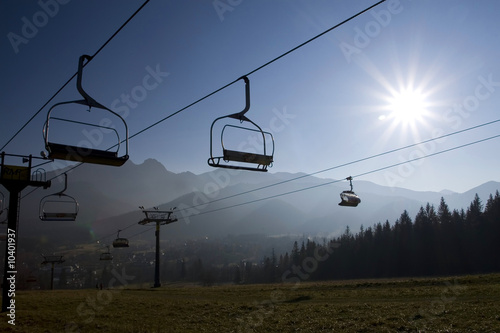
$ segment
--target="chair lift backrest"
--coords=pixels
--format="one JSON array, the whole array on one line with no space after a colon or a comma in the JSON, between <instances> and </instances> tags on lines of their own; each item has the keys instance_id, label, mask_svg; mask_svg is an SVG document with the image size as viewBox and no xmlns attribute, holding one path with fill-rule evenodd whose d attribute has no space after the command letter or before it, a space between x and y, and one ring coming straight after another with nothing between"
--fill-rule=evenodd
<instances>
[{"instance_id":1,"label":"chair lift backrest","mask_svg":"<svg viewBox=\"0 0 500 333\"><path fill-rule=\"evenodd\" d=\"M118 238L113 241L113 247L116 248L129 247L128 240L125 238Z\"/></svg>"},{"instance_id":2,"label":"chair lift backrest","mask_svg":"<svg viewBox=\"0 0 500 333\"><path fill-rule=\"evenodd\" d=\"M211 127L210 134L210 157L208 161L209 166L237 169L242 169L254 171L267 171L267 167L273 164L274 146L274 139L271 133L262 131L262 128L245 116L245 114L250 108L250 91L249 80L245 75L239 79L243 79L245 83L245 108L240 112L220 117L214 120ZM228 127L237 128L239 129L258 132L262 135L263 147L263 154L238 151L225 148L223 139L224 131ZM229 125L224 126L221 132L221 144L223 152L223 157L215 157L213 153L213 130L215 123L224 118L230 118L238 120L242 123L245 121L250 123L257 129L251 129L239 126ZM227 162L237 162L257 164L257 167L251 167L238 165L224 164L219 163L221 159ZM271 138L272 146L272 151L270 155L266 152L267 147L266 142L266 134Z\"/></svg>"},{"instance_id":3,"label":"chair lift backrest","mask_svg":"<svg viewBox=\"0 0 500 333\"><path fill-rule=\"evenodd\" d=\"M113 242L112 244L114 248L129 247L128 240L125 238L120 238L119 234L121 230L118 230L117 237Z\"/></svg>"},{"instance_id":4,"label":"chair lift backrest","mask_svg":"<svg viewBox=\"0 0 500 333\"><path fill-rule=\"evenodd\" d=\"M123 165L129 159L128 150L129 148L128 127L125 121L120 115L106 107L96 101L86 93L82 86L83 69L85 60L89 61L93 58L87 55L82 55L79 60L77 82L77 90L84 99L57 103L51 107L47 115L43 130L45 145L48 152L48 159L59 159L79 162L119 166ZM104 110L113 114L121 120L124 125L125 133L125 155L118 157L121 142L119 137L116 145L110 148L117 147L116 151L102 150L56 143L49 141L49 122L51 118L51 111L58 106L73 103L89 106L89 109L93 107ZM106 128L102 126L98 125L86 124L92 126ZM70 120L65 120L70 122Z\"/></svg>"},{"instance_id":5,"label":"chair lift backrest","mask_svg":"<svg viewBox=\"0 0 500 333\"><path fill-rule=\"evenodd\" d=\"M113 258L111 254L109 248L109 244L107 247L106 245L107 251L108 252L104 252L100 254L100 260L112 260Z\"/></svg>"}]
</instances>

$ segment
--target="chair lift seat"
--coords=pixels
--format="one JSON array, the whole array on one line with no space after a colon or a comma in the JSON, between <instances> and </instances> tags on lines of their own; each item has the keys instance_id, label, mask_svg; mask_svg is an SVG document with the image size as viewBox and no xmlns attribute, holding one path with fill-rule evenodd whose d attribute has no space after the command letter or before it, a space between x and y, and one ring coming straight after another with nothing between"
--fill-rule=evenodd
<instances>
[{"instance_id":1,"label":"chair lift seat","mask_svg":"<svg viewBox=\"0 0 500 333\"><path fill-rule=\"evenodd\" d=\"M268 166L273 162L273 156L243 152L225 149L223 151L223 159L226 161L233 161L238 162L253 163L261 165Z\"/></svg>"},{"instance_id":2,"label":"chair lift seat","mask_svg":"<svg viewBox=\"0 0 500 333\"><path fill-rule=\"evenodd\" d=\"M268 132L264 132L258 125L245 116L245 114L250 108L250 86L247 76L240 77L245 83L245 106L243 110L239 112L217 118L213 122L210 131L210 157L208 160L208 165L214 167L266 172L267 171L267 167L272 165L274 152L274 140L272 134ZM224 135L226 128L230 128L258 133L262 136L263 154L238 151L226 149L224 146ZM214 156L213 151L213 133L215 122L225 118L229 118L240 121L240 123L245 121L252 124L254 128L249 128L227 124L223 126L221 134L222 156L218 157ZM271 155L266 155L266 136L271 139L272 147ZM227 164L219 163L221 159L226 162L250 163L258 166L248 166L236 164Z\"/></svg>"},{"instance_id":3,"label":"chair lift seat","mask_svg":"<svg viewBox=\"0 0 500 333\"><path fill-rule=\"evenodd\" d=\"M356 207L361 201L359 197L352 191L344 191L340 194L341 202L337 205L343 206Z\"/></svg>"},{"instance_id":4,"label":"chair lift seat","mask_svg":"<svg viewBox=\"0 0 500 333\"><path fill-rule=\"evenodd\" d=\"M112 245L113 245L114 248L129 247L128 240L125 238L118 238L114 240Z\"/></svg>"},{"instance_id":5,"label":"chair lift seat","mask_svg":"<svg viewBox=\"0 0 500 333\"><path fill-rule=\"evenodd\" d=\"M61 159L87 163L99 164L117 166L123 165L128 159L128 155L121 157L117 157L117 152L94 149L86 149L84 153L81 153L82 147L47 142L47 148L50 159Z\"/></svg>"},{"instance_id":6,"label":"chair lift seat","mask_svg":"<svg viewBox=\"0 0 500 333\"><path fill-rule=\"evenodd\" d=\"M42 216L42 220L47 221L75 221L78 214L74 213L65 213L55 212L51 213L43 212Z\"/></svg>"}]
</instances>

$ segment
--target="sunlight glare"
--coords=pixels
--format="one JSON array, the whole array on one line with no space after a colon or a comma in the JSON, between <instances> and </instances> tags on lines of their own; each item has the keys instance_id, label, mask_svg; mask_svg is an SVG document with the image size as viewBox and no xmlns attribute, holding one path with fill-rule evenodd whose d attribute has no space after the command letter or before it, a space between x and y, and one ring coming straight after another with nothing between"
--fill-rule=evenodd
<instances>
[{"instance_id":1,"label":"sunlight glare","mask_svg":"<svg viewBox=\"0 0 500 333\"><path fill-rule=\"evenodd\" d=\"M391 98L389 98L389 108L391 112L389 117L400 123L406 124L413 123L417 120L421 120L426 111L426 106L425 97L417 90L406 89L397 93Z\"/></svg>"}]
</instances>

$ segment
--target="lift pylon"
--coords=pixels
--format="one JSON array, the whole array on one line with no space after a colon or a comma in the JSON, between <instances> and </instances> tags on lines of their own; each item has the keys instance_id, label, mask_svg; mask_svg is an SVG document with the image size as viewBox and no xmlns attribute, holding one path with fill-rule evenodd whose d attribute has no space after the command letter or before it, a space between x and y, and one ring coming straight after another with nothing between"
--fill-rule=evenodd
<instances>
[{"instance_id":1,"label":"lift pylon","mask_svg":"<svg viewBox=\"0 0 500 333\"><path fill-rule=\"evenodd\" d=\"M65 261L61 258L64 256L60 256L54 255L49 256L41 255L44 257L44 261L40 264L44 265L51 264L51 278L50 289L53 290L53 282L54 268L55 264L59 264L64 262Z\"/></svg>"},{"instance_id":2,"label":"lift pylon","mask_svg":"<svg viewBox=\"0 0 500 333\"><path fill-rule=\"evenodd\" d=\"M5 242L5 259L3 279L2 298L2 312L6 312L11 302L11 294L6 286L10 285L9 280L16 277L17 271L17 254L18 234L17 229L19 216L20 198L20 192L25 188L29 186L48 188L51 183L37 177L33 177L31 172L32 164L32 155L27 156L2 153L1 152L0 175L0 184L4 186L9 193L9 199L7 231L7 235L8 241ZM9 165L5 163L5 157L13 157L22 158L22 163L28 163L28 166L20 165Z\"/></svg>"},{"instance_id":3,"label":"lift pylon","mask_svg":"<svg viewBox=\"0 0 500 333\"><path fill-rule=\"evenodd\" d=\"M160 252L160 246L159 242L160 232L160 225L164 225L179 221L173 213L176 208L175 206L173 209L167 210L159 210L156 206L153 211L145 209L141 206L141 208L146 217L142 220L137 223L142 225L146 225L150 223L155 223L156 225L155 235L156 239L155 267L155 277L154 288L161 287L160 276L160 266L159 268L160 260L159 256Z\"/></svg>"}]
</instances>

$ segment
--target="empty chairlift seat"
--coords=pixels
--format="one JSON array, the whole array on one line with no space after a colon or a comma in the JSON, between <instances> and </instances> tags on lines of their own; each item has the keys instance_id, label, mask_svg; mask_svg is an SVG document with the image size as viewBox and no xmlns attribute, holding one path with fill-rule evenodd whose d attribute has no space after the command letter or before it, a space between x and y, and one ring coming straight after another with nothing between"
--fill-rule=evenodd
<instances>
[{"instance_id":1,"label":"empty chairlift seat","mask_svg":"<svg viewBox=\"0 0 500 333\"><path fill-rule=\"evenodd\" d=\"M113 258L110 252L109 247L110 246L106 246L107 249L108 250L100 254L100 258L98 258L102 261L109 261L113 259Z\"/></svg>"},{"instance_id":2,"label":"empty chairlift seat","mask_svg":"<svg viewBox=\"0 0 500 333\"><path fill-rule=\"evenodd\" d=\"M57 103L49 109L43 129L43 134L45 143L45 147L48 153L47 158L52 159L59 159L87 163L117 166L123 165L129 159L128 150L128 128L126 122L120 115L106 107L96 101L85 92L82 86L82 76L84 61L88 61L92 58L86 55L82 55L79 60L77 82L77 90L84 99ZM79 126L79 132L92 133L96 131L102 135L110 133L114 133L116 137L109 149L99 149L82 144L80 140L77 144L56 142L66 135L69 130L67 127L71 124L74 126ZM102 117L98 120L92 119L90 110L93 108L98 109L105 113L106 122L102 121ZM71 107L75 107L76 104L85 107L85 111L75 113L67 112ZM54 121L59 125L55 133L53 127L49 136L49 125L54 125ZM58 140L53 140L54 134L58 134ZM121 146L122 141L126 143L124 149ZM111 122L112 126L106 126L106 124ZM89 121L81 120L82 117ZM91 146L96 143L92 141Z\"/></svg>"},{"instance_id":3,"label":"empty chairlift seat","mask_svg":"<svg viewBox=\"0 0 500 333\"><path fill-rule=\"evenodd\" d=\"M119 237L119 234L121 230L118 230L117 238L114 240L112 244L114 248L120 248L129 247L129 244L128 239Z\"/></svg>"},{"instance_id":4,"label":"empty chairlift seat","mask_svg":"<svg viewBox=\"0 0 500 333\"><path fill-rule=\"evenodd\" d=\"M64 193L67 188L67 174L64 174L65 178L65 185L63 190L57 193L48 195L42 198L40 202L39 211L39 218L43 221L75 221L78 214L79 205L75 198Z\"/></svg>"},{"instance_id":5,"label":"empty chairlift seat","mask_svg":"<svg viewBox=\"0 0 500 333\"><path fill-rule=\"evenodd\" d=\"M57 159L68 160L78 162L116 166L121 166L128 160L128 156L123 157L119 157L117 151L109 151L94 149L86 149L81 147L70 145L60 144L47 141L46 148L49 153L48 157L51 159Z\"/></svg>"},{"instance_id":6,"label":"empty chairlift seat","mask_svg":"<svg viewBox=\"0 0 500 333\"><path fill-rule=\"evenodd\" d=\"M255 171L267 171L267 168L271 166L274 161L274 139L271 133L263 131L258 125L245 116L250 107L250 91L248 78L245 76L241 78L245 83L245 108L240 112L217 118L212 124L210 132L210 157L208 160L208 164L213 167L240 169ZM260 142L261 146L257 151L245 151L232 148L226 148L231 146L227 144L228 139L224 137L229 129L247 135L257 135L257 140L254 142ZM225 124L221 131L221 138L222 156L215 156L213 139L214 129L214 125L219 121L226 118L238 120L241 123L245 122L252 125L251 128L229 124Z\"/></svg>"}]
</instances>

